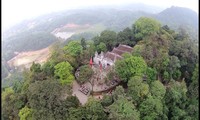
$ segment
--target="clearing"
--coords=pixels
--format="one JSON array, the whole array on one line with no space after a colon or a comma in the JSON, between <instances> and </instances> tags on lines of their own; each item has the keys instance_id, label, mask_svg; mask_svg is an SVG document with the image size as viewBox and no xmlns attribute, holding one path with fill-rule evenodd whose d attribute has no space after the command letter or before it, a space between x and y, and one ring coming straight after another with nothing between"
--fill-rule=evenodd
<instances>
[{"instance_id":1,"label":"clearing","mask_svg":"<svg viewBox=\"0 0 200 120\"><path fill-rule=\"evenodd\" d=\"M10 67L22 67L29 68L32 64L32 62L39 63L41 64L45 62L50 56L50 52L49 47L39 50L35 51L22 52L18 53L19 54L7 62Z\"/></svg>"}]
</instances>

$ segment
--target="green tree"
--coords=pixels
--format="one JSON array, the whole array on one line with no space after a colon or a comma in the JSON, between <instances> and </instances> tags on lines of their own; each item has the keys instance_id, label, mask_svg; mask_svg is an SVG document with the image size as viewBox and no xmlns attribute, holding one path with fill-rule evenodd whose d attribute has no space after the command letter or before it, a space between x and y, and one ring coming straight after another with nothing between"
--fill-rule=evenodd
<instances>
[{"instance_id":1,"label":"green tree","mask_svg":"<svg viewBox=\"0 0 200 120\"><path fill-rule=\"evenodd\" d=\"M141 76L135 76L131 78L128 82L128 94L137 104L141 104L139 103L146 98L150 91L149 89L149 85L143 82L143 80Z\"/></svg>"},{"instance_id":2,"label":"green tree","mask_svg":"<svg viewBox=\"0 0 200 120\"><path fill-rule=\"evenodd\" d=\"M100 53L101 51L104 52L107 50L106 45L106 44L102 42L101 41L99 45L97 45L97 52Z\"/></svg>"},{"instance_id":3,"label":"green tree","mask_svg":"<svg viewBox=\"0 0 200 120\"><path fill-rule=\"evenodd\" d=\"M168 65L168 69L167 67L170 77L170 79L175 78L173 79L178 78L182 75L181 74L178 69L181 67L180 64L180 59L179 61L178 57L174 56L170 56L169 58L170 60Z\"/></svg>"},{"instance_id":4,"label":"green tree","mask_svg":"<svg viewBox=\"0 0 200 120\"><path fill-rule=\"evenodd\" d=\"M171 41L171 38L164 34L158 33L160 34L154 34L150 35L143 40L139 42L134 50L136 50L137 51L133 51L133 55L142 56L145 61L149 67L156 69L157 73L159 78L161 78L162 73L166 70L169 62L169 58L168 51Z\"/></svg>"},{"instance_id":5,"label":"green tree","mask_svg":"<svg viewBox=\"0 0 200 120\"><path fill-rule=\"evenodd\" d=\"M86 119L93 120L106 120L107 117L100 102L96 100L93 98L89 98L89 99L85 106L84 105L85 109L85 114L84 114Z\"/></svg>"},{"instance_id":6,"label":"green tree","mask_svg":"<svg viewBox=\"0 0 200 120\"><path fill-rule=\"evenodd\" d=\"M54 76L54 69L55 71L54 66L57 64L51 60L50 60L46 62L42 65L42 70L46 75L47 76Z\"/></svg>"},{"instance_id":7,"label":"green tree","mask_svg":"<svg viewBox=\"0 0 200 120\"><path fill-rule=\"evenodd\" d=\"M189 85L187 94L188 98L188 105L187 110L186 108L188 114L191 118L192 119L199 119L199 87L198 83L199 79L199 66L197 63L194 72L193 70L192 83Z\"/></svg>"},{"instance_id":8,"label":"green tree","mask_svg":"<svg viewBox=\"0 0 200 120\"><path fill-rule=\"evenodd\" d=\"M102 106L105 107L106 107L112 104L113 103L113 99L112 96L107 95L103 95L103 99L101 101Z\"/></svg>"},{"instance_id":9,"label":"green tree","mask_svg":"<svg viewBox=\"0 0 200 120\"><path fill-rule=\"evenodd\" d=\"M73 67L67 62L62 62L60 63L59 63L54 67L55 69L54 73L56 77L59 77L61 84L65 84L69 85L73 82L74 78L73 73L72 75L73 71Z\"/></svg>"},{"instance_id":10,"label":"green tree","mask_svg":"<svg viewBox=\"0 0 200 120\"><path fill-rule=\"evenodd\" d=\"M172 75L172 78L175 80L180 80L181 76L181 71L177 69Z\"/></svg>"},{"instance_id":11,"label":"green tree","mask_svg":"<svg viewBox=\"0 0 200 120\"><path fill-rule=\"evenodd\" d=\"M41 72L41 65L38 63L33 62L31 68L30 66L30 71L36 73Z\"/></svg>"},{"instance_id":12,"label":"green tree","mask_svg":"<svg viewBox=\"0 0 200 120\"><path fill-rule=\"evenodd\" d=\"M134 40L133 34L131 29L129 28L125 28L124 30L119 32L117 35L117 44L124 44L132 46L135 45L136 42Z\"/></svg>"},{"instance_id":13,"label":"green tree","mask_svg":"<svg viewBox=\"0 0 200 120\"><path fill-rule=\"evenodd\" d=\"M14 92L15 90L15 93L20 93L22 90L23 82L19 81L15 81L17 82L14 82L13 87Z\"/></svg>"},{"instance_id":14,"label":"green tree","mask_svg":"<svg viewBox=\"0 0 200 120\"><path fill-rule=\"evenodd\" d=\"M113 104L108 107L109 109L109 119L114 120L139 120L140 118L140 112L136 110L136 109L134 105L131 101L129 101L125 98L124 97L120 97L120 98L113 103Z\"/></svg>"},{"instance_id":15,"label":"green tree","mask_svg":"<svg viewBox=\"0 0 200 120\"><path fill-rule=\"evenodd\" d=\"M81 52L82 54L83 48L79 42L75 41L72 41L70 42L63 48L66 54L68 54L74 57L77 57Z\"/></svg>"},{"instance_id":16,"label":"green tree","mask_svg":"<svg viewBox=\"0 0 200 120\"><path fill-rule=\"evenodd\" d=\"M146 73L147 77L147 81L149 84L157 79L157 73L156 69L149 67L147 67Z\"/></svg>"},{"instance_id":17,"label":"green tree","mask_svg":"<svg viewBox=\"0 0 200 120\"><path fill-rule=\"evenodd\" d=\"M67 59L68 61L69 57L65 55L63 48L61 44L62 43L57 43L53 44L50 48L50 51L51 55L49 59L49 61L50 61L55 64L59 63L60 62L65 61ZM47 63L48 65L48 62Z\"/></svg>"},{"instance_id":18,"label":"green tree","mask_svg":"<svg viewBox=\"0 0 200 120\"><path fill-rule=\"evenodd\" d=\"M102 43L106 44L107 50L112 50L115 44L116 44L116 40L117 36L116 32L108 30L105 30L101 32L99 40L101 41L99 42L104 42Z\"/></svg>"},{"instance_id":19,"label":"green tree","mask_svg":"<svg viewBox=\"0 0 200 120\"><path fill-rule=\"evenodd\" d=\"M67 60L66 61L70 63L71 66L75 69L77 69L79 67L80 63L79 61L80 55L79 55L76 57L75 57L71 55L67 54L65 55L66 59L63 61ZM82 54L82 53L81 52L81 54Z\"/></svg>"},{"instance_id":20,"label":"green tree","mask_svg":"<svg viewBox=\"0 0 200 120\"><path fill-rule=\"evenodd\" d=\"M20 110L19 113L20 120L32 120L32 111L34 111L26 106Z\"/></svg>"},{"instance_id":21,"label":"green tree","mask_svg":"<svg viewBox=\"0 0 200 120\"><path fill-rule=\"evenodd\" d=\"M140 45L140 42L138 42L133 48L132 55L135 56L141 56L142 52L143 48L144 50L144 45Z\"/></svg>"},{"instance_id":22,"label":"green tree","mask_svg":"<svg viewBox=\"0 0 200 120\"><path fill-rule=\"evenodd\" d=\"M121 86L117 86L115 90L113 91L113 95L112 95L114 100L117 100L120 96L125 97L125 92L123 87Z\"/></svg>"},{"instance_id":23,"label":"green tree","mask_svg":"<svg viewBox=\"0 0 200 120\"><path fill-rule=\"evenodd\" d=\"M185 30L184 26L180 26L178 29L178 33L176 39L178 40L182 40L190 38L189 37L189 33L188 35L186 28Z\"/></svg>"},{"instance_id":24,"label":"green tree","mask_svg":"<svg viewBox=\"0 0 200 120\"><path fill-rule=\"evenodd\" d=\"M85 50L82 52L77 60L79 62L79 66L82 65L88 64L90 60L91 56L93 56L88 49L86 50Z\"/></svg>"},{"instance_id":25,"label":"green tree","mask_svg":"<svg viewBox=\"0 0 200 120\"><path fill-rule=\"evenodd\" d=\"M67 120L81 120L86 119L85 116L85 108L81 107L77 107L79 108L69 108L69 117L67 117Z\"/></svg>"},{"instance_id":26,"label":"green tree","mask_svg":"<svg viewBox=\"0 0 200 120\"><path fill-rule=\"evenodd\" d=\"M87 46L86 43L85 38L82 38L81 41L81 45L83 49L84 50L85 50Z\"/></svg>"},{"instance_id":27,"label":"green tree","mask_svg":"<svg viewBox=\"0 0 200 120\"><path fill-rule=\"evenodd\" d=\"M198 83L199 79L199 66L197 63L194 72L193 70L192 83L189 85L188 90L189 88L188 93L188 95L193 98L199 99L199 89L198 91L199 87Z\"/></svg>"},{"instance_id":28,"label":"green tree","mask_svg":"<svg viewBox=\"0 0 200 120\"><path fill-rule=\"evenodd\" d=\"M31 78L30 78L32 82L46 80L47 78L47 76L44 71L42 71L38 73L31 73Z\"/></svg>"},{"instance_id":29,"label":"green tree","mask_svg":"<svg viewBox=\"0 0 200 120\"><path fill-rule=\"evenodd\" d=\"M87 49L89 53L90 56L93 56L95 53L95 47L94 43L90 42L88 42L89 47Z\"/></svg>"},{"instance_id":30,"label":"green tree","mask_svg":"<svg viewBox=\"0 0 200 120\"><path fill-rule=\"evenodd\" d=\"M91 39L94 41L94 46L96 46L100 44L100 37L99 36L95 36L95 37Z\"/></svg>"},{"instance_id":31,"label":"green tree","mask_svg":"<svg viewBox=\"0 0 200 120\"><path fill-rule=\"evenodd\" d=\"M31 80L32 72L28 71L23 71L24 82L22 88L22 93L26 93L28 88L31 82L32 83L33 83L32 78Z\"/></svg>"},{"instance_id":32,"label":"green tree","mask_svg":"<svg viewBox=\"0 0 200 120\"><path fill-rule=\"evenodd\" d=\"M152 18L142 17L140 18L135 22L133 26L133 30L135 37L137 40L141 40L145 37L153 33L158 32L161 26L161 24L159 22Z\"/></svg>"},{"instance_id":33,"label":"green tree","mask_svg":"<svg viewBox=\"0 0 200 120\"><path fill-rule=\"evenodd\" d=\"M14 93L15 92L11 89L13 88L6 88L5 91L2 92L2 109L3 107L2 112L2 118L6 120L9 119L13 120L14 119L19 119L19 118L18 114L19 110L22 106L18 104L20 101L19 102L17 97L18 95Z\"/></svg>"},{"instance_id":34,"label":"green tree","mask_svg":"<svg viewBox=\"0 0 200 120\"><path fill-rule=\"evenodd\" d=\"M94 72L93 72L92 68L88 65L84 65L80 67L79 77L77 79L78 82L82 84L88 81L90 81L91 78Z\"/></svg>"},{"instance_id":35,"label":"green tree","mask_svg":"<svg viewBox=\"0 0 200 120\"><path fill-rule=\"evenodd\" d=\"M29 88L28 89L28 95L27 93L28 100L30 104L30 107L34 109L40 109L42 107L48 107L50 108L54 106L49 106L54 104L53 102L57 101L58 98L60 98L60 96L62 89L60 85L59 85L57 81L49 80L44 80L46 81L41 81L30 84Z\"/></svg>"},{"instance_id":36,"label":"green tree","mask_svg":"<svg viewBox=\"0 0 200 120\"><path fill-rule=\"evenodd\" d=\"M79 99L75 96L68 96L65 101L67 103L66 106L76 108L78 108L80 104Z\"/></svg>"},{"instance_id":37,"label":"green tree","mask_svg":"<svg viewBox=\"0 0 200 120\"><path fill-rule=\"evenodd\" d=\"M133 76L141 76L145 73L147 66L143 58L141 57L131 56L131 57L123 59L124 60L120 60L115 63L115 69L122 81L123 80L125 82L126 82Z\"/></svg>"},{"instance_id":38,"label":"green tree","mask_svg":"<svg viewBox=\"0 0 200 120\"><path fill-rule=\"evenodd\" d=\"M170 32L170 29L168 25L164 25L163 27L162 25L162 29L168 32Z\"/></svg>"},{"instance_id":39,"label":"green tree","mask_svg":"<svg viewBox=\"0 0 200 120\"><path fill-rule=\"evenodd\" d=\"M163 76L163 80L165 83L165 84L169 82L170 80L170 74L166 71L164 71Z\"/></svg>"},{"instance_id":40,"label":"green tree","mask_svg":"<svg viewBox=\"0 0 200 120\"><path fill-rule=\"evenodd\" d=\"M163 111L163 105L160 99L151 97L150 95L146 100L141 103L139 107L140 115L141 119L148 120L162 119Z\"/></svg>"},{"instance_id":41,"label":"green tree","mask_svg":"<svg viewBox=\"0 0 200 120\"><path fill-rule=\"evenodd\" d=\"M18 110L24 107L27 102L27 97L25 93L16 93L15 95L14 104L14 108L15 106Z\"/></svg>"},{"instance_id":42,"label":"green tree","mask_svg":"<svg viewBox=\"0 0 200 120\"><path fill-rule=\"evenodd\" d=\"M114 79L119 79L119 78L115 70L114 71L114 67L112 67L108 73L107 72L106 79L107 81L105 82L107 82Z\"/></svg>"},{"instance_id":43,"label":"green tree","mask_svg":"<svg viewBox=\"0 0 200 120\"><path fill-rule=\"evenodd\" d=\"M2 96L0 97L2 97L2 101L5 101L6 97L6 96L10 95L14 93L14 89L13 91L12 87L7 87L9 88L4 88L6 89L2 92Z\"/></svg>"},{"instance_id":44,"label":"green tree","mask_svg":"<svg viewBox=\"0 0 200 120\"><path fill-rule=\"evenodd\" d=\"M148 66L157 70L158 75L161 75L162 71L166 70L169 62L169 56L167 52L167 49L165 48L160 48L153 45L150 44L152 43L148 44L147 44L142 52L142 56L146 62Z\"/></svg>"},{"instance_id":45,"label":"green tree","mask_svg":"<svg viewBox=\"0 0 200 120\"><path fill-rule=\"evenodd\" d=\"M189 39L185 39L181 41L177 40L172 41L171 45L169 49L169 55L172 55L177 56L180 61L180 65L181 77L185 78L185 80L188 86L192 81L190 80L192 80L191 78L192 76L192 72L194 71L196 63L198 62L198 54L197 49L198 51L197 45L193 44L195 43L193 42Z\"/></svg>"},{"instance_id":46,"label":"green tree","mask_svg":"<svg viewBox=\"0 0 200 120\"><path fill-rule=\"evenodd\" d=\"M169 110L168 115L169 119L185 119L185 118L187 115L186 109L187 97L186 95L187 91L186 83L184 81L180 82L172 81L169 83L169 86L166 92L165 97L165 102Z\"/></svg>"},{"instance_id":47,"label":"green tree","mask_svg":"<svg viewBox=\"0 0 200 120\"><path fill-rule=\"evenodd\" d=\"M158 80L155 81L150 84L150 91L153 98L156 98L162 100L164 98L166 91L165 86Z\"/></svg>"},{"instance_id":48,"label":"green tree","mask_svg":"<svg viewBox=\"0 0 200 120\"><path fill-rule=\"evenodd\" d=\"M198 120L199 118L199 100L198 99L190 98L188 101L188 107L186 109L187 114L190 119L193 120L191 119Z\"/></svg>"},{"instance_id":49,"label":"green tree","mask_svg":"<svg viewBox=\"0 0 200 120\"><path fill-rule=\"evenodd\" d=\"M33 119L41 120L44 119L65 119L68 115L68 111L67 111L69 107L72 107L77 104L75 99L73 105L70 98L69 103L67 98L67 100L65 100L65 98L66 94L70 94L67 89L62 86L55 80L45 80L43 81L38 81L29 85L27 94L27 98L29 105L33 110L33 114L32 115Z\"/></svg>"},{"instance_id":50,"label":"green tree","mask_svg":"<svg viewBox=\"0 0 200 120\"><path fill-rule=\"evenodd\" d=\"M1 70L2 68L2 74L1 72L2 78L6 78L8 76L9 72L8 67L9 69L8 63L7 65L6 61L4 57L2 57L2 62L1 66L2 64ZM3 53L3 52L2 51L2 53ZM2 56L3 56L3 55L2 54Z\"/></svg>"}]
</instances>

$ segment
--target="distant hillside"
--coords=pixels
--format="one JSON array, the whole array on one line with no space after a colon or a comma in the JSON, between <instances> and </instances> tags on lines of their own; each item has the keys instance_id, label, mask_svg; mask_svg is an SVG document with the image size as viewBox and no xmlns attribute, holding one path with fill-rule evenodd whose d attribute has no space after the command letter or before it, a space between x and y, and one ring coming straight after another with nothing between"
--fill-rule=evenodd
<instances>
[{"instance_id":1,"label":"distant hillside","mask_svg":"<svg viewBox=\"0 0 200 120\"><path fill-rule=\"evenodd\" d=\"M198 16L196 12L190 9L181 7L176 7L172 6L172 7L166 9L159 13L160 14L155 15L155 18L159 20L163 25L167 24L170 28L172 28L176 30L181 26L189 30L187 31L192 35L194 36L192 37L197 37L198 27Z\"/></svg>"},{"instance_id":2,"label":"distant hillside","mask_svg":"<svg viewBox=\"0 0 200 120\"><path fill-rule=\"evenodd\" d=\"M168 24L173 28L180 25L188 25L192 27L197 29L198 28L197 24L198 26L198 17L196 12L190 9L181 7L175 7L173 6L164 10L158 14L156 16L157 19L161 21L162 21L163 24Z\"/></svg>"},{"instance_id":3,"label":"distant hillside","mask_svg":"<svg viewBox=\"0 0 200 120\"><path fill-rule=\"evenodd\" d=\"M56 29L64 26L67 24L73 24L82 25L89 24L91 27L85 31L88 37L86 39L94 37L96 32L99 33L103 30L105 29L109 29L117 31L119 31L133 24L135 20L142 16L147 16L150 14L143 12L133 12L125 10L107 9L98 9L94 10L87 9L83 10L65 11L61 13L58 13L50 14L43 16L41 16L32 20L22 22L22 23L15 26L7 31L3 33L3 38L4 44L3 46L4 50L8 50L10 51L5 53L7 53L6 61L13 57L15 51L19 52L23 51L36 50L44 48L57 40L50 34L50 33Z\"/></svg>"},{"instance_id":4,"label":"distant hillside","mask_svg":"<svg viewBox=\"0 0 200 120\"><path fill-rule=\"evenodd\" d=\"M197 19L198 19L197 13L187 8L178 7L174 7L168 8L162 11L161 9L153 6L149 6L142 4L131 4L129 5L100 7L83 9L70 10L59 12L49 14L40 16L33 19L24 21L16 25L3 33L2 41L2 50L3 64L2 73L3 77L7 76L9 72L9 68L6 62L15 56L17 52L33 51L45 48L60 39L56 37L51 33L57 29L62 28L62 32L70 32L74 34L66 40L79 40L83 37L87 40L89 40L100 33L102 30L109 29L118 32L128 27L132 27L132 26L136 20L143 16L148 17L152 17L160 21L163 25L167 25L177 31L179 30L179 27L184 28L193 40L196 40L197 45L198 43L197 37L198 25ZM72 31L65 27L70 25L80 26ZM90 26L80 30L81 26L85 26ZM62 40L65 41L66 39Z\"/></svg>"},{"instance_id":5,"label":"distant hillside","mask_svg":"<svg viewBox=\"0 0 200 120\"><path fill-rule=\"evenodd\" d=\"M3 47L5 51L9 50L6 55L6 60L10 59L15 51L18 51L36 50L47 47L47 46L56 41L56 40L50 33L57 28L63 27L67 24L71 24L82 25L89 24L90 28L74 34L71 39L79 39L82 37L86 37L86 39L90 39L102 31L102 30L107 29L113 30L117 32L122 30L127 27L131 27L137 19L143 16L148 17L153 17L159 20L163 25L167 25L171 28L177 30L181 26L186 28L193 37L197 36L197 28L198 24L197 19L197 14L193 11L187 8L175 7L168 8L157 14L151 14L153 13L150 9L157 12L161 9L155 8L155 11L152 6L146 6L142 4L137 4L133 5L129 4L131 5L117 6L111 8L107 7L82 9L64 11L40 16L34 19L25 21L15 26L7 31L3 33L3 39L4 43ZM147 9L149 11L147 14Z\"/></svg>"}]
</instances>

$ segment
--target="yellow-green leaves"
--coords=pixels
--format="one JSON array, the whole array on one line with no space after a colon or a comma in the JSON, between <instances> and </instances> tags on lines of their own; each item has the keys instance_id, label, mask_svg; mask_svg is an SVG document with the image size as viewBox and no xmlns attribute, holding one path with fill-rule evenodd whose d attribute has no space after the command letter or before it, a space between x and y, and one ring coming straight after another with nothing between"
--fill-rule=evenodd
<instances>
[{"instance_id":1,"label":"yellow-green leaves","mask_svg":"<svg viewBox=\"0 0 200 120\"><path fill-rule=\"evenodd\" d=\"M121 80L125 81L125 82L129 80L132 77L138 75L136 76L141 76L145 73L147 65L142 57L130 56L132 57L129 57L119 61L117 61L115 65L116 65L115 69L119 76L120 76Z\"/></svg>"},{"instance_id":2,"label":"yellow-green leaves","mask_svg":"<svg viewBox=\"0 0 200 120\"><path fill-rule=\"evenodd\" d=\"M72 41L68 43L67 46L66 46L63 48L66 53L74 57L75 57L81 53L82 53L83 49L83 48L79 42L75 41Z\"/></svg>"},{"instance_id":3,"label":"yellow-green leaves","mask_svg":"<svg viewBox=\"0 0 200 120\"><path fill-rule=\"evenodd\" d=\"M32 119L31 115L33 110L29 108L26 106L20 110L18 116L19 114L20 120L32 120Z\"/></svg>"},{"instance_id":4,"label":"yellow-green leaves","mask_svg":"<svg viewBox=\"0 0 200 120\"><path fill-rule=\"evenodd\" d=\"M58 63L55 67L54 66L55 70L54 72L56 77L59 77L61 84L65 84L69 85L73 82L74 78L73 73L72 75L73 67L67 62L60 62L62 63Z\"/></svg>"},{"instance_id":5,"label":"yellow-green leaves","mask_svg":"<svg viewBox=\"0 0 200 120\"><path fill-rule=\"evenodd\" d=\"M134 34L135 32L135 37L140 40L141 39L153 33L158 32L161 26L161 24L159 22L152 18L142 17L138 19L133 26Z\"/></svg>"}]
</instances>

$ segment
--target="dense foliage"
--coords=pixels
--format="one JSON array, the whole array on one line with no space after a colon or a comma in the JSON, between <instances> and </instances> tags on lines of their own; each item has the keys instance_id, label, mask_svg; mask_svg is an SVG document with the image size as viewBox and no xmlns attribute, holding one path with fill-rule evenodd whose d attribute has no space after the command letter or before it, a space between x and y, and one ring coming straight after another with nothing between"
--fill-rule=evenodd
<instances>
[{"instance_id":1,"label":"dense foliage","mask_svg":"<svg viewBox=\"0 0 200 120\"><path fill-rule=\"evenodd\" d=\"M90 81L91 78L94 73L92 69L89 65L84 65L79 68L80 69L78 79L77 77L77 82L81 83L82 84L86 82L86 81Z\"/></svg>"},{"instance_id":2,"label":"dense foliage","mask_svg":"<svg viewBox=\"0 0 200 120\"><path fill-rule=\"evenodd\" d=\"M83 38L90 40L95 36L96 36L106 29L113 30L120 33L117 34L117 43L126 44L131 46L135 45L135 37L132 33L132 29L126 27L131 27L134 22L138 19L143 16L154 18L160 21L163 25L167 25L171 28L179 31L183 33L189 33L189 35L196 44L198 44L197 36L198 26L198 14L191 10L186 8L180 7L174 7L168 8L162 11L158 10L151 6L147 6L142 4L132 4L130 5L126 5L116 6L116 9L111 9L106 7L91 9L70 10L70 11L57 12L37 17L36 18L24 21L19 24L14 26L2 33L2 57L7 61L15 56L14 52L20 52L25 51L36 50L44 48L48 46L56 41L61 40L61 38L58 39L53 36L52 33L55 29L62 27L70 23L80 25L80 26L89 25L90 27L85 29L79 28L72 28L61 30L61 32L71 32L76 33L65 41L72 40L77 40ZM3 61L2 68L2 76L4 77L8 76L8 71L13 68L6 67L7 63ZM176 37L178 37L182 39L181 35ZM161 13L155 13L155 11L159 12Z\"/></svg>"},{"instance_id":3,"label":"dense foliage","mask_svg":"<svg viewBox=\"0 0 200 120\"><path fill-rule=\"evenodd\" d=\"M136 76L138 75L139 76L143 75L146 70L147 65L146 64L142 57L138 57L132 56L127 58L126 58L120 61L116 62L116 71L120 77L121 79L122 80L126 82L131 78L129 77Z\"/></svg>"},{"instance_id":4,"label":"dense foliage","mask_svg":"<svg viewBox=\"0 0 200 120\"><path fill-rule=\"evenodd\" d=\"M56 45L52 47L50 59L45 64L41 65L37 63L33 63L29 70L27 70L20 74L24 78L16 77L11 78L18 81L6 88L2 88L2 119L8 119L15 120L15 119L26 120L54 119L65 120L120 120L124 119L129 120L157 120L161 119L168 120L176 120L180 119L195 120L199 119L199 110L198 106L199 98L198 92L199 70L197 46L185 32L180 33L172 30L167 26L161 27L160 23L151 18L142 18L137 20L132 28L127 28L122 31L117 33L111 30L105 30L100 35L93 38L93 42L89 42L84 39L77 41L71 41L64 45ZM75 79L74 72L80 67L80 72L78 82L83 83L89 79L94 74L89 64L90 59L94 54L95 51L105 51L110 50L119 44L124 44L132 46L133 50L131 54L124 54L122 59L116 61L113 71L110 72L107 78L110 79L115 76L118 76L123 86L119 85L113 90L112 94L104 94L102 100L95 99L93 96L89 96L87 103L81 106L77 97L72 95L72 84Z\"/></svg>"},{"instance_id":5,"label":"dense foliage","mask_svg":"<svg viewBox=\"0 0 200 120\"><path fill-rule=\"evenodd\" d=\"M68 84L68 85L72 84L73 80L75 79L72 73L73 73L73 69L71 65L67 62L60 62L62 63L58 63L54 68L55 68L55 72L54 72L56 77L59 77L60 82L63 84Z\"/></svg>"}]
</instances>

